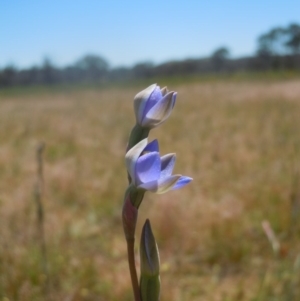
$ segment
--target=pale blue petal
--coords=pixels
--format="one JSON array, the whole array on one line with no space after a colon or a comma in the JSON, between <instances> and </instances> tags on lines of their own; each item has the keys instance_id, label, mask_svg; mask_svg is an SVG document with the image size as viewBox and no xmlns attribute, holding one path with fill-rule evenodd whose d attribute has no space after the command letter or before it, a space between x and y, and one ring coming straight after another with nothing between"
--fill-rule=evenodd
<instances>
[{"instance_id":1,"label":"pale blue petal","mask_svg":"<svg viewBox=\"0 0 300 301\"><path fill-rule=\"evenodd\" d=\"M136 162L140 156L140 155L145 148L149 139L145 138L138 143L127 152L125 156L125 161L127 170L134 184L136 183L135 178Z\"/></svg>"},{"instance_id":2,"label":"pale blue petal","mask_svg":"<svg viewBox=\"0 0 300 301\"><path fill-rule=\"evenodd\" d=\"M174 92L170 92L167 94L161 99L148 111L143 119L142 124L142 126L148 126L153 127L163 122L168 118L172 111L176 98L173 97Z\"/></svg>"},{"instance_id":3,"label":"pale blue petal","mask_svg":"<svg viewBox=\"0 0 300 301\"><path fill-rule=\"evenodd\" d=\"M161 173L160 177L163 178L170 176L171 176L175 164L176 158L176 154L168 154L162 157L161 158Z\"/></svg>"},{"instance_id":4,"label":"pale blue petal","mask_svg":"<svg viewBox=\"0 0 300 301\"><path fill-rule=\"evenodd\" d=\"M152 152L146 154L139 157L136 163L135 169L135 173L136 185L138 185L156 180L160 177L160 172L161 162L160 157L158 152Z\"/></svg>"},{"instance_id":5,"label":"pale blue petal","mask_svg":"<svg viewBox=\"0 0 300 301\"><path fill-rule=\"evenodd\" d=\"M145 116L154 105L156 105L157 102L163 98L162 93L159 86L156 86L155 88L148 99L145 107L143 116Z\"/></svg>"},{"instance_id":6,"label":"pale blue petal","mask_svg":"<svg viewBox=\"0 0 300 301\"><path fill-rule=\"evenodd\" d=\"M174 92L172 99L172 110L174 108L176 101L177 96L177 92Z\"/></svg>"},{"instance_id":7,"label":"pale blue petal","mask_svg":"<svg viewBox=\"0 0 300 301\"><path fill-rule=\"evenodd\" d=\"M144 117L146 113L145 108L150 97L155 89L157 85L155 84L153 84L137 94L134 99L134 109L137 123L141 124Z\"/></svg>"},{"instance_id":8,"label":"pale blue petal","mask_svg":"<svg viewBox=\"0 0 300 301\"><path fill-rule=\"evenodd\" d=\"M183 187L192 181L193 179L189 177L183 176L181 176L173 187L172 190L174 190L179 189Z\"/></svg>"},{"instance_id":9,"label":"pale blue petal","mask_svg":"<svg viewBox=\"0 0 300 301\"><path fill-rule=\"evenodd\" d=\"M167 192L172 189L173 189L174 185L177 183L181 176L182 175L172 175L174 176L165 177L167 178L162 178L158 180L158 188L156 192L158 194L162 194Z\"/></svg>"},{"instance_id":10,"label":"pale blue petal","mask_svg":"<svg viewBox=\"0 0 300 301\"><path fill-rule=\"evenodd\" d=\"M168 87L163 87L161 90L162 96L164 96L169 92L167 88Z\"/></svg>"},{"instance_id":11,"label":"pale blue petal","mask_svg":"<svg viewBox=\"0 0 300 301\"><path fill-rule=\"evenodd\" d=\"M154 140L147 145L143 151L144 152L159 152L159 145L157 139Z\"/></svg>"},{"instance_id":12,"label":"pale blue petal","mask_svg":"<svg viewBox=\"0 0 300 301\"><path fill-rule=\"evenodd\" d=\"M177 182L181 175L176 175L168 177L167 177L163 179L158 179L160 180L148 182L138 186L138 188L144 189L155 193L160 194L164 193L172 189L173 187Z\"/></svg>"},{"instance_id":13,"label":"pale blue petal","mask_svg":"<svg viewBox=\"0 0 300 301\"><path fill-rule=\"evenodd\" d=\"M138 188L141 189L142 189L156 193L155 192L157 191L158 187L158 181L156 180L154 181L149 182L139 185Z\"/></svg>"}]
</instances>

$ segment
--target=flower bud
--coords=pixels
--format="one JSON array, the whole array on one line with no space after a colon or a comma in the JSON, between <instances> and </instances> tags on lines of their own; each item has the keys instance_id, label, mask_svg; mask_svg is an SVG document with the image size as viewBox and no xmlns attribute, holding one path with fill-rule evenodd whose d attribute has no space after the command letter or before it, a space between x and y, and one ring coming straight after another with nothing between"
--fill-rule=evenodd
<instances>
[{"instance_id":1,"label":"flower bud","mask_svg":"<svg viewBox=\"0 0 300 301\"><path fill-rule=\"evenodd\" d=\"M142 299L144 301L158 301L160 293L160 286L159 265L160 267L158 248L151 228L150 221L147 219L144 225L142 232L140 248L141 275L140 284L140 288Z\"/></svg>"},{"instance_id":2,"label":"flower bud","mask_svg":"<svg viewBox=\"0 0 300 301\"><path fill-rule=\"evenodd\" d=\"M156 127L167 119L171 113L176 101L176 97L177 93L173 91L169 92L166 87L161 89L155 83L137 94L134 99L134 106L136 121L141 127L150 129Z\"/></svg>"}]
</instances>

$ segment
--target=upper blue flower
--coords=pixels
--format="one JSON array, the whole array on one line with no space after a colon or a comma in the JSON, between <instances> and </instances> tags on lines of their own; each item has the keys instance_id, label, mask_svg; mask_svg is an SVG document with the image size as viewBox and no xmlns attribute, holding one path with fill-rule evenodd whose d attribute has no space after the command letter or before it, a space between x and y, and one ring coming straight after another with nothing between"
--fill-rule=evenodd
<instances>
[{"instance_id":1,"label":"upper blue flower","mask_svg":"<svg viewBox=\"0 0 300 301\"><path fill-rule=\"evenodd\" d=\"M149 128L153 128L157 126L166 120L169 116L174 106L176 101L176 97L177 93L173 91L168 92L167 88L160 89L155 83L144 90L140 92L135 96L134 101L134 109L137 123L142 127Z\"/></svg>"},{"instance_id":2,"label":"upper blue flower","mask_svg":"<svg viewBox=\"0 0 300 301\"><path fill-rule=\"evenodd\" d=\"M190 182L192 178L180 175L181 174L171 175L175 164L176 154L168 154L160 158L158 141L154 140L148 144L147 138L141 141L128 151L125 157L127 169L133 185L140 189L151 191L160 194L164 193L170 190L178 189L184 186Z\"/></svg>"}]
</instances>

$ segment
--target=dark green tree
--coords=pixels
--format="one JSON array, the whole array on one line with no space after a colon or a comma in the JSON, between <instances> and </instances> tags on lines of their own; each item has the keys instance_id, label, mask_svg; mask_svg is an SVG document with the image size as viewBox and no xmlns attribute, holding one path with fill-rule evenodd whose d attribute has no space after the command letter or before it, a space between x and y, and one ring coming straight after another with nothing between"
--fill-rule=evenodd
<instances>
[{"instance_id":1,"label":"dark green tree","mask_svg":"<svg viewBox=\"0 0 300 301\"><path fill-rule=\"evenodd\" d=\"M221 69L223 69L226 62L229 59L230 53L229 49L226 47L219 47L212 53L211 58L214 68L215 71L221 71Z\"/></svg>"},{"instance_id":2,"label":"dark green tree","mask_svg":"<svg viewBox=\"0 0 300 301\"><path fill-rule=\"evenodd\" d=\"M90 81L96 81L105 77L106 76L109 69L109 65L107 61L103 58L99 56L89 54L91 55L87 55L80 59L75 63L75 67L76 67L82 71L85 78Z\"/></svg>"},{"instance_id":3,"label":"dark green tree","mask_svg":"<svg viewBox=\"0 0 300 301\"><path fill-rule=\"evenodd\" d=\"M292 23L287 27L286 32L287 36L287 40L285 44L292 54L299 54L300 52L300 25L296 24L297 23Z\"/></svg>"}]
</instances>

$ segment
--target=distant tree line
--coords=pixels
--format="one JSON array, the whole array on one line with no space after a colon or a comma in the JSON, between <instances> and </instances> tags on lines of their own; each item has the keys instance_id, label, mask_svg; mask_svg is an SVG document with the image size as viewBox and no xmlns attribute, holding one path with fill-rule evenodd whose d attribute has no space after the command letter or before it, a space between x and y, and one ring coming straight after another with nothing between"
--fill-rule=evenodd
<instances>
[{"instance_id":1,"label":"distant tree line","mask_svg":"<svg viewBox=\"0 0 300 301\"><path fill-rule=\"evenodd\" d=\"M48 85L60 83L94 83L132 79L149 78L159 76L180 76L196 74L217 73L231 73L239 71L251 71L284 70L289 69L300 70L300 24L293 23L285 27L276 27L261 35L257 41L257 52L252 56L235 59L230 58L230 50L226 47L221 47L217 49L207 58L201 58L189 59L178 61L169 61L159 65L155 65L150 62L144 62L136 64L133 68L122 67L118 68L110 68L109 64L103 57L96 55L86 55L71 65L61 68L56 67L52 64L51 60L46 58L40 66L35 66L25 69L18 69L11 65L0 70L0 87L5 87L19 85Z\"/></svg>"},{"instance_id":2,"label":"distant tree line","mask_svg":"<svg viewBox=\"0 0 300 301\"><path fill-rule=\"evenodd\" d=\"M299 68L300 40L300 25L293 23L286 27L277 27L272 29L268 32L261 35L258 39L258 47L256 55L257 59L257 63L260 68L267 69L294 69Z\"/></svg>"}]
</instances>

